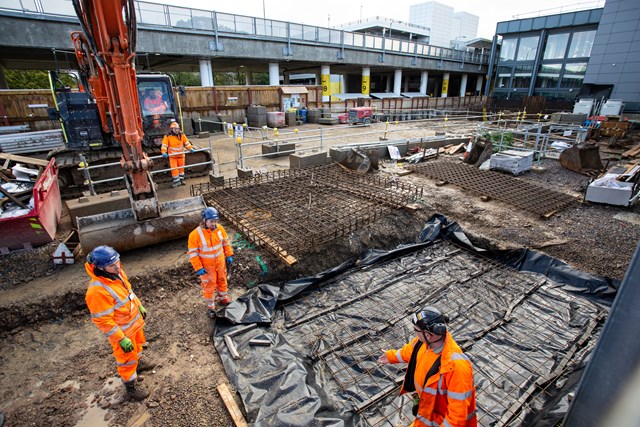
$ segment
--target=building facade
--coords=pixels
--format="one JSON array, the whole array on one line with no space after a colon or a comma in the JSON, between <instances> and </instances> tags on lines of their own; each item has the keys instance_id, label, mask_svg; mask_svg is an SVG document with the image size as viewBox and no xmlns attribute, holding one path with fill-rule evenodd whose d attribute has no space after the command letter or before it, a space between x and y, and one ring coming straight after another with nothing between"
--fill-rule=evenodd
<instances>
[{"instance_id":1,"label":"building facade","mask_svg":"<svg viewBox=\"0 0 640 427\"><path fill-rule=\"evenodd\" d=\"M497 99L517 100L527 96L542 96L549 99L571 101L584 97L622 99L627 111L640 111L640 28L637 24L640 19L640 3L636 0L608 0L602 8L497 23L489 75L485 92ZM498 49L498 37L503 38Z\"/></svg>"},{"instance_id":2,"label":"building facade","mask_svg":"<svg viewBox=\"0 0 640 427\"><path fill-rule=\"evenodd\" d=\"M462 38L473 39L477 36L479 17L466 12L455 12L453 7L433 1L411 5L409 13L409 21L410 23L430 28L430 44L434 46L445 47L452 47L452 41L458 38Z\"/></svg>"}]
</instances>

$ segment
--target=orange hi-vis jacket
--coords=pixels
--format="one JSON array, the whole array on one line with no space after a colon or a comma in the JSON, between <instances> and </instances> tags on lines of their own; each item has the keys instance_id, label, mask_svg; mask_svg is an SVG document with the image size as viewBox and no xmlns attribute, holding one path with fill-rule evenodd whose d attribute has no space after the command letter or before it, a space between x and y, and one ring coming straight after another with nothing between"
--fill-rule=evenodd
<instances>
[{"instance_id":1,"label":"orange hi-vis jacket","mask_svg":"<svg viewBox=\"0 0 640 427\"><path fill-rule=\"evenodd\" d=\"M165 112L167 108L166 102L160 97L153 99L149 97L144 100L144 108L150 112L154 114L161 114Z\"/></svg>"},{"instance_id":2,"label":"orange hi-vis jacket","mask_svg":"<svg viewBox=\"0 0 640 427\"><path fill-rule=\"evenodd\" d=\"M172 156L184 158L184 154L185 150L190 150L193 148L191 142L189 141L184 133L180 132L177 136L171 133L164 136L162 143L161 150L163 154L167 153ZM182 152L182 156L177 155Z\"/></svg>"},{"instance_id":3,"label":"orange hi-vis jacket","mask_svg":"<svg viewBox=\"0 0 640 427\"><path fill-rule=\"evenodd\" d=\"M202 268L224 266L226 258L233 255L233 250L225 229L218 223L215 229L207 229L201 225L191 232L188 239L188 251L189 259L193 267L196 271Z\"/></svg>"},{"instance_id":4,"label":"orange hi-vis jacket","mask_svg":"<svg viewBox=\"0 0 640 427\"><path fill-rule=\"evenodd\" d=\"M420 398L417 416L412 426L424 426L471 427L477 426L476 406L476 396L471 362L447 331L443 348L440 353L441 357L441 365L439 371L425 381L425 377L436 360L438 355L424 344L418 349L416 365L413 375L415 389ZM418 342L417 336L413 340L398 350L389 350L385 353L390 363L409 363L414 349ZM406 393L408 388L404 383L400 394Z\"/></svg>"},{"instance_id":5,"label":"orange hi-vis jacket","mask_svg":"<svg viewBox=\"0 0 640 427\"><path fill-rule=\"evenodd\" d=\"M119 279L113 280L108 278L94 275L94 266L86 262L85 267L91 279L87 291L85 299L91 314L92 320L96 325L108 338L112 345L120 342L125 336L131 338L142 328L145 323L139 311L140 301L133 291L130 283L125 272L121 269Z\"/></svg>"}]
</instances>

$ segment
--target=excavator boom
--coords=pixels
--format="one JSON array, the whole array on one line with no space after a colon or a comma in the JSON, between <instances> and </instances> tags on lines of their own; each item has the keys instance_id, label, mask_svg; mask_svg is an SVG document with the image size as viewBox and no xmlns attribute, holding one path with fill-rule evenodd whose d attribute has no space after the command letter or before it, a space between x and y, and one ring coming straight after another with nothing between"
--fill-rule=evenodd
<instances>
[{"instance_id":1,"label":"excavator boom","mask_svg":"<svg viewBox=\"0 0 640 427\"><path fill-rule=\"evenodd\" d=\"M200 220L200 214L205 205L201 197L173 201L162 204L158 203L155 186L149 172L154 164L143 149L144 132L134 64L136 37L135 0L72 0L83 31L72 33L72 40L80 68L82 82L95 100L103 131L112 135L122 148L122 165L132 210L108 212L77 219L81 244L85 252L100 244L107 244L120 251L136 248L183 236L196 227Z\"/></svg>"}]
</instances>

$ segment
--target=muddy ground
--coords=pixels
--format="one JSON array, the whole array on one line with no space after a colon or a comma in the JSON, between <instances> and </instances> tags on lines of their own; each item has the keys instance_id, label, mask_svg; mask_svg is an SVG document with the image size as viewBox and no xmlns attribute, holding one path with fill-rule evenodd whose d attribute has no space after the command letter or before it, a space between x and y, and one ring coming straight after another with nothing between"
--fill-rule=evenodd
<instances>
[{"instance_id":1,"label":"muddy ground","mask_svg":"<svg viewBox=\"0 0 640 427\"><path fill-rule=\"evenodd\" d=\"M186 259L186 238L123 254L122 261L134 287L149 312L145 329L149 343L144 352L146 357L157 363L155 370L141 374L142 382L152 393L143 403L128 402L124 397L107 341L91 322L84 301L87 279L82 263L64 267L52 267L49 258L54 245L0 258L0 409L10 426L99 426L103 425L156 426L233 425L216 389L217 385L227 381L218 356L211 342L212 322L206 316L197 279ZM545 160L533 171L521 177L569 194L577 200L574 205L545 220L496 201L486 202L451 185L436 186L434 181L415 174L394 177L423 187L424 194L417 210L399 210L380 220L301 257L298 265L287 268L271 255L247 242L223 221L235 244L235 260L230 277L230 293L235 298L259 282L279 282L316 273L357 255L367 248L391 248L414 240L426 219L437 211L460 223L475 241L501 248L545 246L540 250L586 272L622 279L640 236L640 225L613 218L619 213L640 214L639 207L625 208L581 203L583 191L590 178L564 169L554 160ZM384 162L377 173L395 176L398 168ZM414 134L424 134L425 130L415 124ZM455 156L434 161L456 160ZM219 145L230 144L221 139Z\"/></svg>"}]
</instances>

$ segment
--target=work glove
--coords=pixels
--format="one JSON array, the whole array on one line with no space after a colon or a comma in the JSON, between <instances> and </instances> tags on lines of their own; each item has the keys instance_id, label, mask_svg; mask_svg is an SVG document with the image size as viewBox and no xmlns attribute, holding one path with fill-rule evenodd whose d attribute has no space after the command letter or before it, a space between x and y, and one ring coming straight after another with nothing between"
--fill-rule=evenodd
<instances>
[{"instance_id":1,"label":"work glove","mask_svg":"<svg viewBox=\"0 0 640 427\"><path fill-rule=\"evenodd\" d=\"M162 156L162 157L166 159L167 157L168 159L168 154L167 153L163 153Z\"/></svg>"},{"instance_id":2,"label":"work glove","mask_svg":"<svg viewBox=\"0 0 640 427\"><path fill-rule=\"evenodd\" d=\"M141 305L139 305L139 310L141 315L144 321L146 319L147 315L147 310Z\"/></svg>"},{"instance_id":3,"label":"work glove","mask_svg":"<svg viewBox=\"0 0 640 427\"><path fill-rule=\"evenodd\" d=\"M201 276L205 274L206 274L206 269L204 268L202 268L197 271L197 273L200 277Z\"/></svg>"},{"instance_id":4,"label":"work glove","mask_svg":"<svg viewBox=\"0 0 640 427\"><path fill-rule=\"evenodd\" d=\"M190 151L190 153L195 153L195 149L192 148Z\"/></svg>"},{"instance_id":5,"label":"work glove","mask_svg":"<svg viewBox=\"0 0 640 427\"><path fill-rule=\"evenodd\" d=\"M231 265L233 262L233 257L231 256L227 257L226 260L227 264Z\"/></svg>"},{"instance_id":6,"label":"work glove","mask_svg":"<svg viewBox=\"0 0 640 427\"><path fill-rule=\"evenodd\" d=\"M125 353L128 353L134 350L134 347L132 341L127 337L125 337L119 342L120 346Z\"/></svg>"}]
</instances>

